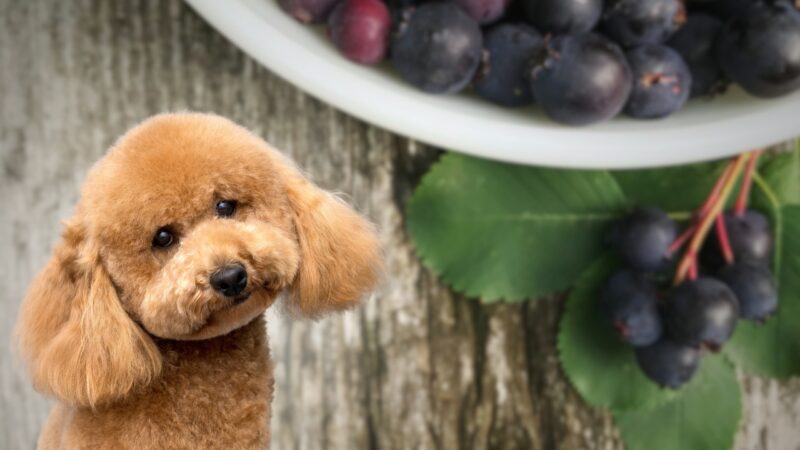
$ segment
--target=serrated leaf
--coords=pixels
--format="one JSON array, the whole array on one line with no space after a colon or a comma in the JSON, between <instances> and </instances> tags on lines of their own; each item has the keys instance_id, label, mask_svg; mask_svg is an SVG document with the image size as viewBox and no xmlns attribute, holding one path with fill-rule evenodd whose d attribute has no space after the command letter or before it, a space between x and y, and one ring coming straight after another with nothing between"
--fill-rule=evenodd
<instances>
[{"instance_id":1,"label":"serrated leaf","mask_svg":"<svg viewBox=\"0 0 800 450\"><path fill-rule=\"evenodd\" d=\"M720 356L706 356L702 362L701 370L690 383L680 390L674 400L645 411L615 411L613 416L628 450L676 450L680 449L703 450L722 450L731 448L740 422L742 406L740 389L733 368Z\"/></svg>"},{"instance_id":2,"label":"serrated leaf","mask_svg":"<svg viewBox=\"0 0 800 450\"><path fill-rule=\"evenodd\" d=\"M621 410L625 409L646 408L670 400L674 395L673 391L662 389L643 375L636 362L632 349L617 338L608 323L601 318L598 308L599 291L616 268L616 264L612 258L604 257L592 265L580 278L568 298L560 324L558 346L561 364L570 382L586 401L594 406Z\"/></svg>"},{"instance_id":3,"label":"serrated leaf","mask_svg":"<svg viewBox=\"0 0 800 450\"><path fill-rule=\"evenodd\" d=\"M785 378L800 374L800 206L786 206L777 210L772 216L781 222L776 229L776 262L774 266L779 293L779 304L778 313L763 325L740 321L731 342L725 346L726 354L746 371L758 375Z\"/></svg>"},{"instance_id":4,"label":"serrated leaf","mask_svg":"<svg viewBox=\"0 0 800 450\"><path fill-rule=\"evenodd\" d=\"M533 168L488 161L451 153L444 156L424 178L408 205L408 228L415 241L418 253L426 264L456 290L491 301L503 299L513 301L534 298L569 287L580 274L604 249L604 231L610 221L614 220L625 205L625 200L613 178L605 171L579 171Z\"/></svg>"},{"instance_id":5,"label":"serrated leaf","mask_svg":"<svg viewBox=\"0 0 800 450\"><path fill-rule=\"evenodd\" d=\"M683 211L690 212L699 207L706 197L725 166L726 161L653 169L613 171L613 175L631 205L655 206L667 211Z\"/></svg>"}]
</instances>

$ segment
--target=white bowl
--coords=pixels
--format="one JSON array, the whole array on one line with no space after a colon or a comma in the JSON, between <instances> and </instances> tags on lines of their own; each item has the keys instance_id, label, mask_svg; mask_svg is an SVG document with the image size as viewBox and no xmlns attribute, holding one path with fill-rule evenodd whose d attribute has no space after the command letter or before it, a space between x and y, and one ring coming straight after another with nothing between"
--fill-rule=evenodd
<instances>
[{"instance_id":1,"label":"white bowl","mask_svg":"<svg viewBox=\"0 0 800 450\"><path fill-rule=\"evenodd\" d=\"M672 165L718 158L769 145L800 135L800 92L778 99L762 100L750 97L737 88L718 98L692 101L685 109L665 120L639 121L623 118L584 128L572 128L553 123L534 107L517 110L504 109L466 94L439 96L423 93L406 84L388 69L365 67L350 62L340 55L319 30L300 24L282 11L275 0L186 0L190 5L232 42L275 73L314 96L364 120L406 136L446 149L493 159L525 164L577 168L627 168Z\"/></svg>"}]
</instances>

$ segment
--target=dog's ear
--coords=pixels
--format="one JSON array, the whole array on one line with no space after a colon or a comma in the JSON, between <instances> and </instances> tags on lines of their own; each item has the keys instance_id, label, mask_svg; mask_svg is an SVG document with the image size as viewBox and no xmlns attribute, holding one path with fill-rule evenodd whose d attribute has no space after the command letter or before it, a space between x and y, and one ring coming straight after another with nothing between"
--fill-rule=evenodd
<instances>
[{"instance_id":1,"label":"dog's ear","mask_svg":"<svg viewBox=\"0 0 800 450\"><path fill-rule=\"evenodd\" d=\"M37 389L73 405L94 407L122 397L135 387L148 383L160 374L162 358L153 340L127 315L119 301L114 287L96 249L87 243L80 226L68 223L62 241L58 244L50 261L34 281L22 305L16 332L19 348Z\"/></svg>"},{"instance_id":2,"label":"dog's ear","mask_svg":"<svg viewBox=\"0 0 800 450\"><path fill-rule=\"evenodd\" d=\"M307 317L316 318L326 313L342 310L356 305L367 292L375 287L383 268L380 246L373 226L342 200L319 188L303 176L291 163L287 163L287 192L294 219L300 250L300 265L291 289L290 310Z\"/></svg>"}]
</instances>

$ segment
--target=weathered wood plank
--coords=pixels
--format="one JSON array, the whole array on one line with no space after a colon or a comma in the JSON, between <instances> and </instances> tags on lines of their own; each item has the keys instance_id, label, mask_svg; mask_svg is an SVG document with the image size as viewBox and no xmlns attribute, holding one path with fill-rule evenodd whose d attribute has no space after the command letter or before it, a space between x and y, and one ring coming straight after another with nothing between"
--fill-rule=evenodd
<instances>
[{"instance_id":1,"label":"weathered wood plank","mask_svg":"<svg viewBox=\"0 0 800 450\"><path fill-rule=\"evenodd\" d=\"M386 248L389 275L382 289L360 310L314 323L292 322L273 312L268 316L278 380L273 429L274 449L556 449L615 449L621 447L609 415L584 406L559 372L554 339L560 307L558 297L526 305L483 306L453 295L417 263L403 223L403 206L420 176L437 155L434 150L359 122L302 93L251 61L179 1L0 1L0 287L0 449L30 449L50 404L32 391L9 347L9 338L19 302L30 279L46 259L57 236L59 220L69 217L83 174L121 132L138 121L159 111L187 109L219 112L251 128L296 158L323 186L343 192L379 225ZM779 383L747 378L747 416L737 444L740 449L800 449L800 382Z\"/></svg>"}]
</instances>

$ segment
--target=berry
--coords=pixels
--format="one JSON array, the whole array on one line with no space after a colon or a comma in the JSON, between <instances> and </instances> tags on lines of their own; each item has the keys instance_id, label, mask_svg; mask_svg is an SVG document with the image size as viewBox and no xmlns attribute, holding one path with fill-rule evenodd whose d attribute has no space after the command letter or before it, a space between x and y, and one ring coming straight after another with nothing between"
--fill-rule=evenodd
<instances>
[{"instance_id":1,"label":"berry","mask_svg":"<svg viewBox=\"0 0 800 450\"><path fill-rule=\"evenodd\" d=\"M585 33L592 30L598 22L602 12L603 4L602 0L522 0L526 19L544 33L565 34Z\"/></svg>"},{"instance_id":2,"label":"berry","mask_svg":"<svg viewBox=\"0 0 800 450\"><path fill-rule=\"evenodd\" d=\"M660 338L662 333L662 326L657 304L658 298L655 286L641 274L626 270L620 270L611 277L603 290L600 302L601 312L618 333L623 340L633 346L647 346L652 344Z\"/></svg>"},{"instance_id":3,"label":"berry","mask_svg":"<svg viewBox=\"0 0 800 450\"><path fill-rule=\"evenodd\" d=\"M482 50L482 38L481 31L477 23L455 4L449 3L429 3L414 9L400 25L398 32L393 41L392 60L399 75L408 82L424 91L431 93L452 93L462 90L471 80L480 62Z\"/></svg>"},{"instance_id":4,"label":"berry","mask_svg":"<svg viewBox=\"0 0 800 450\"><path fill-rule=\"evenodd\" d=\"M492 29L485 36L485 47L488 58L475 85L476 90L479 95L498 104L511 107L522 106L532 103L533 99L528 72L533 55L543 49L544 42L540 34L534 28L521 24L503 24Z\"/></svg>"},{"instance_id":5,"label":"berry","mask_svg":"<svg viewBox=\"0 0 800 450\"><path fill-rule=\"evenodd\" d=\"M661 386L676 389L688 382L694 375L699 367L701 356L699 351L694 348L680 345L668 339L664 338L652 345L635 350L637 362L644 373L652 380Z\"/></svg>"},{"instance_id":6,"label":"berry","mask_svg":"<svg viewBox=\"0 0 800 450\"><path fill-rule=\"evenodd\" d=\"M693 281L688 281L674 289L667 302L663 317L669 336L678 343L695 347L702 346L717 352L733 333L739 314L738 306L736 297L732 290L721 281L708 277L701 277Z\"/></svg>"},{"instance_id":7,"label":"berry","mask_svg":"<svg viewBox=\"0 0 800 450\"><path fill-rule=\"evenodd\" d=\"M532 73L532 88L534 96L549 117L558 122L573 125L585 125L609 119L616 115L622 110L631 90L632 74L622 52L614 43L597 34L590 34L565 35L557 36L550 41L545 57L536 60Z\"/></svg>"},{"instance_id":8,"label":"berry","mask_svg":"<svg viewBox=\"0 0 800 450\"><path fill-rule=\"evenodd\" d=\"M764 321L776 312L778 305L778 297L774 280L772 274L765 266L744 262L735 264L725 267L719 274L719 278L728 285L735 294L738 301L740 318L758 321Z\"/></svg>"},{"instance_id":9,"label":"berry","mask_svg":"<svg viewBox=\"0 0 800 450\"><path fill-rule=\"evenodd\" d=\"M694 14L689 16L687 21L682 28L675 33L669 40L667 44L679 53L689 67L692 76L691 97L704 96L712 93L722 84L723 74L716 57L714 50L714 43L722 27L722 22L717 18L703 14Z\"/></svg>"},{"instance_id":10,"label":"berry","mask_svg":"<svg viewBox=\"0 0 800 450\"><path fill-rule=\"evenodd\" d=\"M343 0L333 11L328 18L329 34L334 43L344 56L356 62L364 64L374 64L380 62L385 56L391 21L388 9L380 0Z\"/></svg>"},{"instance_id":11,"label":"berry","mask_svg":"<svg viewBox=\"0 0 800 450\"><path fill-rule=\"evenodd\" d=\"M627 58L633 72L634 86L624 112L631 117L642 119L653 119L666 117L681 108L688 99L692 82L692 78L688 67L680 55L669 47L658 45L642 45L627 52Z\"/></svg>"},{"instance_id":12,"label":"berry","mask_svg":"<svg viewBox=\"0 0 800 450\"><path fill-rule=\"evenodd\" d=\"M742 86L746 91L755 96L769 98L787 94L800 88L800 13L790 3L783 1L777 1L770 3L754 2L743 15L732 19L723 28L717 42L717 53L720 64L728 77Z\"/></svg>"},{"instance_id":13,"label":"berry","mask_svg":"<svg viewBox=\"0 0 800 450\"><path fill-rule=\"evenodd\" d=\"M339 0L279 0L279 5L294 18L303 23L319 23L324 21L330 12Z\"/></svg>"},{"instance_id":14,"label":"berry","mask_svg":"<svg viewBox=\"0 0 800 450\"><path fill-rule=\"evenodd\" d=\"M494 22L498 19L503 16L511 0L452 0L468 14L480 24L485 25Z\"/></svg>"},{"instance_id":15,"label":"berry","mask_svg":"<svg viewBox=\"0 0 800 450\"><path fill-rule=\"evenodd\" d=\"M685 12L681 0L610 0L606 4L602 22L603 32L624 47L632 47L644 44L658 44L663 42L678 29L685 19Z\"/></svg>"},{"instance_id":16,"label":"berry","mask_svg":"<svg viewBox=\"0 0 800 450\"><path fill-rule=\"evenodd\" d=\"M759 264L767 265L771 262L773 247L773 240L769 221L764 215L755 211L749 210L740 215L732 212L725 213L724 218L734 256L737 261L746 261Z\"/></svg>"},{"instance_id":17,"label":"berry","mask_svg":"<svg viewBox=\"0 0 800 450\"><path fill-rule=\"evenodd\" d=\"M723 216L728 235L729 243L736 262L747 262L768 266L771 261L773 249L773 239L769 222L765 216L755 211L750 210L740 215L733 212L726 212ZM725 263L722 254L719 239L717 233L710 233L701 253L701 262L707 268L713 271L721 269Z\"/></svg>"},{"instance_id":18,"label":"berry","mask_svg":"<svg viewBox=\"0 0 800 450\"><path fill-rule=\"evenodd\" d=\"M653 272L666 268L671 258L669 247L677 236L677 225L664 212L654 208L639 208L616 224L612 232L612 240L616 246L619 255L629 267L639 270Z\"/></svg>"}]
</instances>

